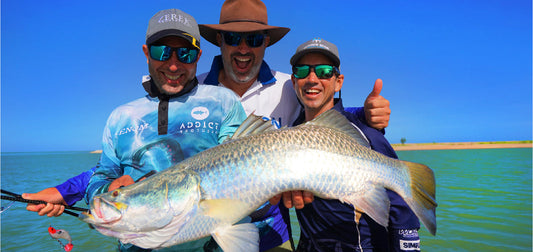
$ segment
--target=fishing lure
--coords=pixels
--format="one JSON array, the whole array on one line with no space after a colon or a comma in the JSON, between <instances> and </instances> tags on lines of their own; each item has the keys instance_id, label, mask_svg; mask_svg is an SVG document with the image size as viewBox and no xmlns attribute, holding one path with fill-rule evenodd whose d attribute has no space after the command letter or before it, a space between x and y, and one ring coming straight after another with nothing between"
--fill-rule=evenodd
<instances>
[{"instance_id":1,"label":"fishing lure","mask_svg":"<svg viewBox=\"0 0 533 252\"><path fill-rule=\"evenodd\" d=\"M48 229L49 234L52 238L56 239L64 250L68 252L69 251L71 251L73 247L72 240L69 234L66 230L60 229L56 229L51 226ZM68 242L65 246L60 240L60 239L64 239L68 241Z\"/></svg>"}]
</instances>

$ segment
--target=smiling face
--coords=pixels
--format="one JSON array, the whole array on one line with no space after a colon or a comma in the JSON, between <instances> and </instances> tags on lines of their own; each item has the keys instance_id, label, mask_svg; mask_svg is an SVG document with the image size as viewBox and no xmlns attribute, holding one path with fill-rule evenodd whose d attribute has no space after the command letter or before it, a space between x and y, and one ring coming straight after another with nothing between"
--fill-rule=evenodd
<instances>
[{"instance_id":1,"label":"smiling face","mask_svg":"<svg viewBox=\"0 0 533 252\"><path fill-rule=\"evenodd\" d=\"M180 62L177 57L176 52L172 52L172 56L166 61L159 61L151 58L149 48L147 45L143 45L143 50L147 59L150 74L155 84L158 88L160 92L169 95L176 94L183 90L186 85L192 80L193 80L196 74L197 64L202 52L200 49L197 60L195 62L188 64ZM172 47L181 47L194 48L188 41L182 38L174 36L169 36L161 39L153 44L164 45Z\"/></svg>"},{"instance_id":2,"label":"smiling face","mask_svg":"<svg viewBox=\"0 0 533 252\"><path fill-rule=\"evenodd\" d=\"M220 46L223 64L223 71L221 71L219 81L225 86L231 89L241 96L242 96L245 92L257 78L264 56L266 48L270 41L268 36L265 36L264 41L259 47L251 47L246 43L245 39L241 39L240 43L236 46L232 46L225 43L220 33L217 37Z\"/></svg>"},{"instance_id":3,"label":"smiling face","mask_svg":"<svg viewBox=\"0 0 533 252\"><path fill-rule=\"evenodd\" d=\"M340 91L343 83L344 77L343 75L334 75L330 78L326 79L319 79L313 69L306 78L295 78L293 74L291 77L294 89L298 98L305 108L306 121L311 120L320 114L330 109L334 106L334 93ZM308 53L300 58L296 65L318 65L322 64L329 65L333 65L333 62L326 56L320 53Z\"/></svg>"}]
</instances>

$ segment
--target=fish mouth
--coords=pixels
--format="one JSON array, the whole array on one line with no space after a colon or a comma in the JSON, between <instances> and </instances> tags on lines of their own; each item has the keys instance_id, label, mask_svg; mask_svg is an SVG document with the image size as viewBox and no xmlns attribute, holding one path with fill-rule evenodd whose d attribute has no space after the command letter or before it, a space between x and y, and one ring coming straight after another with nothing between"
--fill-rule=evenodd
<instances>
[{"instance_id":1,"label":"fish mouth","mask_svg":"<svg viewBox=\"0 0 533 252\"><path fill-rule=\"evenodd\" d=\"M111 202L103 198L97 196L93 200L92 207L90 212L84 212L80 215L80 219L88 223L97 225L108 224L112 224L118 221L122 218L122 214L121 210L125 209L127 207L125 204L118 202Z\"/></svg>"}]
</instances>

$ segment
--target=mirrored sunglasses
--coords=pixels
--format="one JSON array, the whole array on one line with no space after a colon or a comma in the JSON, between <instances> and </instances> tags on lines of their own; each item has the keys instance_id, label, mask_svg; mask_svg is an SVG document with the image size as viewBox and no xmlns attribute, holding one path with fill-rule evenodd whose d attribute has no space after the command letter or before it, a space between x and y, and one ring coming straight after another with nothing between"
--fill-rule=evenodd
<instances>
[{"instance_id":1,"label":"mirrored sunglasses","mask_svg":"<svg viewBox=\"0 0 533 252\"><path fill-rule=\"evenodd\" d=\"M339 69L336 67L331 65L327 65L321 64L323 65L296 65L292 67L292 69L294 77L300 79L305 78L310 74L311 70L313 70L318 78L321 79L328 79L330 78L337 73L341 74L340 73Z\"/></svg>"},{"instance_id":2,"label":"mirrored sunglasses","mask_svg":"<svg viewBox=\"0 0 533 252\"><path fill-rule=\"evenodd\" d=\"M259 33L252 33L246 34L234 32L221 32L225 44L232 46L238 46L241 42L242 38L244 37L246 44L250 47L255 48L260 46L264 44L265 34Z\"/></svg>"},{"instance_id":3,"label":"mirrored sunglasses","mask_svg":"<svg viewBox=\"0 0 533 252\"><path fill-rule=\"evenodd\" d=\"M181 47L172 47L164 45L150 45L150 57L155 60L160 61L165 61L171 58L173 52L175 51L178 59L180 62L188 64L195 62L197 60L199 51L198 49L187 48Z\"/></svg>"}]
</instances>

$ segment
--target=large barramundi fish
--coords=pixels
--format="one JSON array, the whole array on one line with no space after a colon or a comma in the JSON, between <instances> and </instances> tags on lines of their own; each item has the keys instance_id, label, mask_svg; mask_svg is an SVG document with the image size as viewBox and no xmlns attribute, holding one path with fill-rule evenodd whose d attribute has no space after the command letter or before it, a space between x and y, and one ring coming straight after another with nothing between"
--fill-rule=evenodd
<instances>
[{"instance_id":1,"label":"large barramundi fish","mask_svg":"<svg viewBox=\"0 0 533 252\"><path fill-rule=\"evenodd\" d=\"M223 251L258 251L258 232L254 224L239 222L275 195L289 190L307 190L322 198L333 198L352 205L386 227L388 223L390 202L385 189L395 191L404 199L421 221L432 234L436 233L435 198L435 178L432 170L424 165L389 158L371 149L363 136L343 115L331 109L310 122L291 128L273 129L260 117L250 116L237 131L231 139L222 144L204 151L138 183L96 196L92 200L90 214L83 215L82 220L91 224L103 234L119 238L124 243L131 243L143 248L162 248L212 235Z\"/></svg>"}]
</instances>

